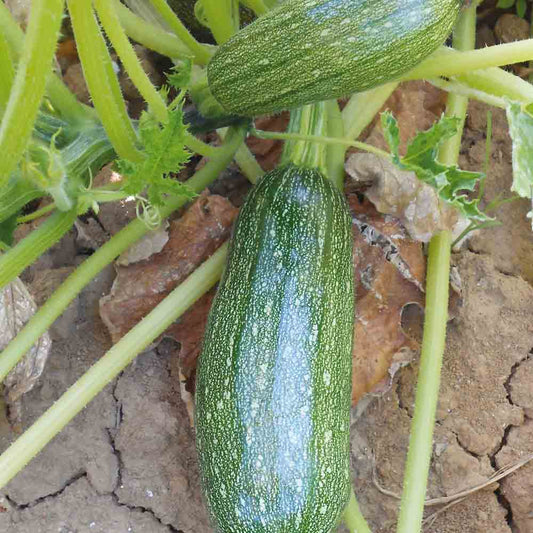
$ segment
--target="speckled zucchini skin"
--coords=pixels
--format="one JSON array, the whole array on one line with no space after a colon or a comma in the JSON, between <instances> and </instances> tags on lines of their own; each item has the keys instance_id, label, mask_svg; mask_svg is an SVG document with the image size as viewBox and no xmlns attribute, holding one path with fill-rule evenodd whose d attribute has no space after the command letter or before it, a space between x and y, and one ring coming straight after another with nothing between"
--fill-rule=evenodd
<instances>
[{"instance_id":1,"label":"speckled zucchini skin","mask_svg":"<svg viewBox=\"0 0 533 533\"><path fill-rule=\"evenodd\" d=\"M327 99L337 98L368 89L399 77L433 52L442 44L451 31L463 0L288 0L239 32L219 49L208 66L208 80L213 95L228 112L249 116L271 113Z\"/></svg>"},{"instance_id":2,"label":"speckled zucchini skin","mask_svg":"<svg viewBox=\"0 0 533 533\"><path fill-rule=\"evenodd\" d=\"M196 405L197 448L204 491L212 518L219 533L329 533L337 522L349 496L349 434L351 383L351 361L354 305L351 221L343 195L317 169L304 169L288 164L268 173L251 192L241 210L234 230L228 262L210 314L197 374Z\"/></svg>"}]
</instances>

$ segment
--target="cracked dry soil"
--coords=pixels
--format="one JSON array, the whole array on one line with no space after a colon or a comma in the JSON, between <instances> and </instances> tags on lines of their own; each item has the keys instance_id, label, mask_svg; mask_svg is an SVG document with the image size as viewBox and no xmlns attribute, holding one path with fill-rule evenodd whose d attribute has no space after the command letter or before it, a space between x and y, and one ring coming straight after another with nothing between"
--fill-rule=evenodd
<instances>
[{"instance_id":1,"label":"cracked dry soil","mask_svg":"<svg viewBox=\"0 0 533 533\"><path fill-rule=\"evenodd\" d=\"M162 532L211 533L200 492L194 447L194 436L180 393L175 367L176 348L164 342L159 348L141 355L116 381L106 388L39 456L0 493L0 533L158 533ZM504 225L475 236L467 249L453 256L462 280L462 307L449 323L428 496L435 497L453 494L485 480L496 470L533 451L533 238L525 215L529 205L518 202L504 205L497 215ZM376 533L393 531L399 502L377 490L373 477L389 491L400 492L413 403L417 362L401 370L390 392L371 402L364 412L353 419L351 451L354 483L362 509ZM108 293L114 272L110 267L88 286L51 330L55 342L47 367L37 387L23 398L23 426L28 427L63 391L106 351L110 343L97 313L99 296ZM533 463L512 475L441 513L427 530L439 533L533 533ZM511 180L510 147L503 113L495 113L490 173L486 188L488 201L509 188ZM470 107L461 164L465 168L479 168L484 153L485 107L474 103ZM63 251L76 249L74 233L27 274L27 282L43 267L56 269L76 262ZM0 449L4 449L16 437L3 417L0 421Z\"/></svg>"}]
</instances>

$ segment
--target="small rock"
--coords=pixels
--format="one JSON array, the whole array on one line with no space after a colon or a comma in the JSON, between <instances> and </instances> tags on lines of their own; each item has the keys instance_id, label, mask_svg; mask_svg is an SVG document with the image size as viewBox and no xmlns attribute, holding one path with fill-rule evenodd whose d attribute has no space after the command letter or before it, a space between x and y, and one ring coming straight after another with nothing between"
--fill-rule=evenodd
<instances>
[{"instance_id":1,"label":"small rock","mask_svg":"<svg viewBox=\"0 0 533 533\"><path fill-rule=\"evenodd\" d=\"M528 21L517 16L517 15L509 13L505 13L497 21L494 29L495 35L500 43L508 43L520 40L528 39L530 34L530 29Z\"/></svg>"}]
</instances>

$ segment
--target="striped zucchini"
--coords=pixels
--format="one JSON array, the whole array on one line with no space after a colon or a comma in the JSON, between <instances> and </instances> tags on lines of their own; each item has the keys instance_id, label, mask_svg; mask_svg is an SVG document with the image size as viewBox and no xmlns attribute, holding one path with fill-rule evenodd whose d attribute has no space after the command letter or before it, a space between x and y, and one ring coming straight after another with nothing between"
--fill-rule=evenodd
<instances>
[{"instance_id":1,"label":"striped zucchini","mask_svg":"<svg viewBox=\"0 0 533 533\"><path fill-rule=\"evenodd\" d=\"M344 96L371 88L397 78L412 68L443 44L451 30L464 0L288 0L239 32L219 49L208 65L208 81L213 95L227 112L248 116L252 116L294 108L309 103Z\"/></svg>"},{"instance_id":2,"label":"striped zucchini","mask_svg":"<svg viewBox=\"0 0 533 533\"><path fill-rule=\"evenodd\" d=\"M265 175L252 191L241 209L233 234L227 268L221 281L210 315L197 374L196 405L197 448L204 491L211 515L220 533L329 533L338 521L349 496L349 431L351 384L351 359L354 309L351 221L343 194L315 168L304 168L290 162Z\"/></svg>"}]
</instances>

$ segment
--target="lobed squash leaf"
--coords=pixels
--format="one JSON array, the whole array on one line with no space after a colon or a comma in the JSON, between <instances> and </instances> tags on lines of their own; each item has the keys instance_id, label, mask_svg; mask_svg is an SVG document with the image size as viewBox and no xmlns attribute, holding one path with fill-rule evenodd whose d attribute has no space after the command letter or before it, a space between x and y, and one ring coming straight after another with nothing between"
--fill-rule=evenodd
<instances>
[{"instance_id":1,"label":"lobed squash leaf","mask_svg":"<svg viewBox=\"0 0 533 533\"><path fill-rule=\"evenodd\" d=\"M149 201L154 206L158 206L163 203L165 195L184 195L191 198L196 195L192 190L182 183L168 176L172 173L179 172L190 159L190 154L185 148L185 139L186 127L183 122L182 106L180 104L173 109L169 110L169 119L167 123L161 124L148 112L143 113L139 122L139 135L144 147L145 158L142 162L137 163L122 159L117 161L118 171L125 177L124 191L132 195L139 195L145 190Z\"/></svg>"},{"instance_id":2,"label":"lobed squash leaf","mask_svg":"<svg viewBox=\"0 0 533 533\"><path fill-rule=\"evenodd\" d=\"M390 112L386 112L381 115L383 131L392 153L392 161L399 169L413 171L420 180L434 188L441 199L457 208L466 218L480 222L485 222L493 219L479 209L479 199L470 199L465 192L474 190L479 180L483 178L484 173L465 171L454 165L444 165L438 161L438 149L443 141L453 136L457 131L459 122L457 118L444 116L428 130L418 133L408 144L405 156L399 156L399 129L397 121Z\"/></svg>"}]
</instances>

